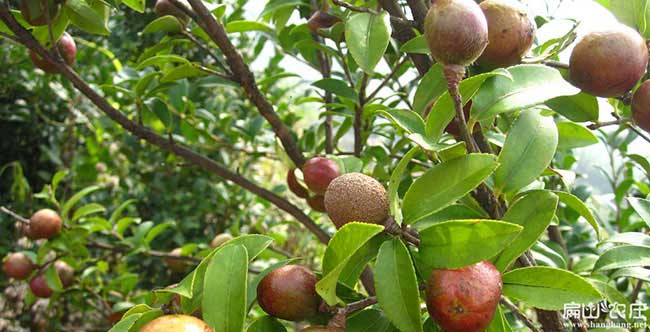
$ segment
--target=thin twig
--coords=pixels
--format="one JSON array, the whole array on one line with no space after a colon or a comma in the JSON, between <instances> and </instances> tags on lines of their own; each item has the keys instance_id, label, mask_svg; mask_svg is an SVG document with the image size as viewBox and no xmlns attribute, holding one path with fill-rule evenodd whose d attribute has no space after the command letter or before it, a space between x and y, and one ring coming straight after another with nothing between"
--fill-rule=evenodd
<instances>
[{"instance_id":1,"label":"thin twig","mask_svg":"<svg viewBox=\"0 0 650 332\"><path fill-rule=\"evenodd\" d=\"M346 8L352 11L364 13L369 13L375 15L379 14L376 11L366 7L359 7L343 1L341 0L331 0L334 4L341 7ZM398 24L409 26L413 28L417 28L418 26L416 22L410 21L402 17L390 16L390 20Z\"/></svg>"},{"instance_id":2,"label":"thin twig","mask_svg":"<svg viewBox=\"0 0 650 332\"><path fill-rule=\"evenodd\" d=\"M232 76L232 74L229 70L223 63L219 57L218 58L214 52L213 52L202 43L189 32L183 29L182 28L181 33L181 34L187 38L198 47L205 52L214 60L218 67L219 67L226 72L228 76Z\"/></svg>"},{"instance_id":3,"label":"thin twig","mask_svg":"<svg viewBox=\"0 0 650 332\"><path fill-rule=\"evenodd\" d=\"M557 61L550 60L546 60L541 63L550 67L561 69L569 69L569 64L564 63Z\"/></svg>"},{"instance_id":4,"label":"thin twig","mask_svg":"<svg viewBox=\"0 0 650 332\"><path fill-rule=\"evenodd\" d=\"M534 332L543 332L537 327L536 327L534 323L528 318L526 316L523 312L521 312L517 306L506 298L502 296L501 295L500 303L507 307L514 315Z\"/></svg>"},{"instance_id":5,"label":"thin twig","mask_svg":"<svg viewBox=\"0 0 650 332\"><path fill-rule=\"evenodd\" d=\"M630 121L629 119L616 119L616 120L600 122L596 122L591 124L586 127L591 130L595 130L602 127L614 125L618 125L626 123Z\"/></svg>"},{"instance_id":6,"label":"thin twig","mask_svg":"<svg viewBox=\"0 0 650 332\"><path fill-rule=\"evenodd\" d=\"M14 212L3 206L0 206L0 212L6 213L7 214L11 216L20 222L24 224L29 225L30 224L30 220L19 215Z\"/></svg>"},{"instance_id":7,"label":"thin twig","mask_svg":"<svg viewBox=\"0 0 650 332\"><path fill-rule=\"evenodd\" d=\"M650 142L650 137L649 137L640 129L635 125L629 122L625 124L636 133L643 139L648 142Z\"/></svg>"},{"instance_id":8,"label":"thin twig","mask_svg":"<svg viewBox=\"0 0 650 332\"><path fill-rule=\"evenodd\" d=\"M379 92L395 75L400 68L407 60L407 58L403 58L392 70L389 75L385 78L375 90L368 95L367 100L372 100Z\"/></svg>"}]
</instances>

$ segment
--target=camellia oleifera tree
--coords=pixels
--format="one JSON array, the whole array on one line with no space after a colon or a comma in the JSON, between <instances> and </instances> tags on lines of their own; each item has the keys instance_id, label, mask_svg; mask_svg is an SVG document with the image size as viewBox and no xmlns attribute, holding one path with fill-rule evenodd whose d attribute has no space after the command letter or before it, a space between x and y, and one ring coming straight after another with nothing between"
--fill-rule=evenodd
<instances>
[{"instance_id":1,"label":"camellia oleifera tree","mask_svg":"<svg viewBox=\"0 0 650 332\"><path fill-rule=\"evenodd\" d=\"M518 2L487 0L479 4L470 0L383 0L368 2L277 0L265 2L258 21L246 21L241 15L244 6L258 3L158 0L153 9L159 17L143 27L142 33L162 35L160 42L142 51L128 69L128 79L97 83L78 75L75 69L95 64L76 61L77 42L66 30L108 36L111 11L145 11L145 1L24 0L0 5L0 36L19 47L25 47L34 66L69 83L107 118L147 146L222 179L267 202L268 212L296 222L313 235L301 245L322 248L316 270L304 266L304 251L292 256L277 246L275 230L255 229L234 238L224 234L208 245L189 244L167 252L151 250L151 244L171 223L142 222L122 215L130 201L116 207L105 217L106 207L85 199L99 187L89 187L72 194L57 190L67 172L58 172L38 196L50 207L33 212L1 209L16 220L20 234L31 240L2 261L5 276L28 282L32 297L50 298L51 307L71 296L79 309L95 303L108 321L115 323L111 331L455 331L584 331L595 323L631 323L645 320L647 266L650 259L649 239L644 230L650 221L647 180L650 164L643 156L627 153L630 142L650 129L650 85L644 82L648 60L646 20L638 6L602 1L622 21L576 40L575 27L559 38L538 41L534 33L551 19L530 16ZM196 90L221 93L253 107L260 120L249 131L252 138L270 139L285 168L272 170L286 181L286 187L265 188L208 147L221 142L225 149L240 148L236 135L224 144L211 125L219 116L190 96ZM606 145L612 169L607 171L615 198L611 207L590 205L584 189L575 185L573 149L599 143ZM137 277L119 261L101 260L105 252L164 257L168 269L186 275L175 285L158 285L153 291L136 288ZM289 101L270 99L269 85L302 74L277 65L285 57L315 68L323 77L310 83L314 90ZM299 133L292 107L307 103L322 111L318 121ZM270 70L253 74L243 44L256 53L271 44ZM598 97L606 99L614 120L601 123ZM572 45L569 63L561 63L558 55ZM112 264L116 266L109 284L103 277ZM387 64L388 73L376 72L379 63Z\"/></svg>"}]
</instances>

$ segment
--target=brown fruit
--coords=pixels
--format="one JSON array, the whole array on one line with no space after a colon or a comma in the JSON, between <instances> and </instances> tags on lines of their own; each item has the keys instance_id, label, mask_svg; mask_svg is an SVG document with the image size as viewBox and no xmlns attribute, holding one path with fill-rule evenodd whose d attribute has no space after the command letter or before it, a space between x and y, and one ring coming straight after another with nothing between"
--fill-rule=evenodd
<instances>
[{"instance_id":1,"label":"brown fruit","mask_svg":"<svg viewBox=\"0 0 650 332\"><path fill-rule=\"evenodd\" d=\"M508 67L519 63L524 55L529 51L533 44L535 32L535 26L532 20L530 19L526 10L520 3L510 0L487 0L479 4L487 20L489 44L477 61L483 68L492 69L500 67Z\"/></svg>"},{"instance_id":2,"label":"brown fruit","mask_svg":"<svg viewBox=\"0 0 650 332\"><path fill-rule=\"evenodd\" d=\"M467 66L476 60L484 50L488 42L488 29L486 19L478 4L471 0L434 0L428 12L424 22L425 36L432 55L436 61L446 65L458 65Z\"/></svg>"},{"instance_id":3,"label":"brown fruit","mask_svg":"<svg viewBox=\"0 0 650 332\"><path fill-rule=\"evenodd\" d=\"M336 178L330 185L326 193L324 202L327 213L337 228L341 227L347 223L352 221L378 224L382 224L389 215L389 210L388 195L383 185L373 178L360 173L349 173Z\"/></svg>"},{"instance_id":4,"label":"brown fruit","mask_svg":"<svg viewBox=\"0 0 650 332\"><path fill-rule=\"evenodd\" d=\"M326 212L324 201L324 195L315 195L306 199L307 202L310 207L314 210L318 212Z\"/></svg>"},{"instance_id":5,"label":"brown fruit","mask_svg":"<svg viewBox=\"0 0 650 332\"><path fill-rule=\"evenodd\" d=\"M321 157L314 157L306 162L303 167L303 172L304 180L308 188L315 193L320 194L324 194L331 181L340 176L340 171L336 162L327 158Z\"/></svg>"},{"instance_id":6,"label":"brown fruit","mask_svg":"<svg viewBox=\"0 0 650 332\"><path fill-rule=\"evenodd\" d=\"M426 301L428 310L432 318L446 331L454 332L467 331L483 331L490 323L500 299L502 288L502 280L499 272L488 260L459 269L434 269L426 285Z\"/></svg>"},{"instance_id":7,"label":"brown fruit","mask_svg":"<svg viewBox=\"0 0 650 332\"><path fill-rule=\"evenodd\" d=\"M291 321L301 321L311 317L317 314L320 303L320 298L316 292L315 286L318 281L317 277L308 269L304 267L296 265L287 265L274 270L264 277L258 286L257 291L258 302L261 308L268 314L275 317Z\"/></svg>"},{"instance_id":8,"label":"brown fruit","mask_svg":"<svg viewBox=\"0 0 650 332\"><path fill-rule=\"evenodd\" d=\"M170 257L166 258L165 257L165 262L168 268L174 272L181 273L185 272L189 267L190 266L186 260L180 259L168 258ZM169 255L181 257L182 255L182 249L180 248L176 248L169 252Z\"/></svg>"},{"instance_id":9,"label":"brown fruit","mask_svg":"<svg viewBox=\"0 0 650 332\"><path fill-rule=\"evenodd\" d=\"M64 61L68 66L72 66L75 62L76 56L76 45L72 37L68 33L64 33L61 37L57 42L57 46L58 50ZM59 72L55 63L41 57L33 51L30 50L29 54L32 61L35 66L40 69L47 73L53 74Z\"/></svg>"},{"instance_id":10,"label":"brown fruit","mask_svg":"<svg viewBox=\"0 0 650 332\"><path fill-rule=\"evenodd\" d=\"M624 95L639 81L645 72L648 61L648 51L644 38L636 31L624 25L620 24L610 30L590 33L578 42L572 52L569 65L569 80L573 85L590 94L601 97L615 97Z\"/></svg>"},{"instance_id":11,"label":"brown fruit","mask_svg":"<svg viewBox=\"0 0 650 332\"><path fill-rule=\"evenodd\" d=\"M42 298L49 298L53 294L53 290L48 286L44 275L39 274L30 281L29 285L32 292L35 296Z\"/></svg>"},{"instance_id":12,"label":"brown fruit","mask_svg":"<svg viewBox=\"0 0 650 332\"><path fill-rule=\"evenodd\" d=\"M212 248L216 248L220 246L226 242L232 240L233 238L232 234L226 233L223 233L216 235L210 243L210 247Z\"/></svg>"},{"instance_id":13,"label":"brown fruit","mask_svg":"<svg viewBox=\"0 0 650 332\"><path fill-rule=\"evenodd\" d=\"M307 23L308 26L313 33L318 34L320 29L327 29L339 22L341 22L341 19L335 16L325 12L319 10L315 12L310 18Z\"/></svg>"},{"instance_id":14,"label":"brown fruit","mask_svg":"<svg viewBox=\"0 0 650 332\"><path fill-rule=\"evenodd\" d=\"M189 21L189 17L180 9L175 6L171 1L167 0L157 0L154 6L154 10L157 16L161 17L164 16L169 15L173 16L177 18L181 24L187 24Z\"/></svg>"},{"instance_id":15,"label":"brown fruit","mask_svg":"<svg viewBox=\"0 0 650 332\"><path fill-rule=\"evenodd\" d=\"M290 190L297 196L305 199L309 197L309 193L307 189L300 184L297 179L295 173L295 169L289 169L287 175L287 185Z\"/></svg>"},{"instance_id":16,"label":"brown fruit","mask_svg":"<svg viewBox=\"0 0 650 332\"><path fill-rule=\"evenodd\" d=\"M52 23L58 14L60 8L59 4L52 1L44 0L22 0L19 4L19 8L22 15L25 20L26 21L33 26L42 26L47 24L46 9L47 7L49 14L49 19Z\"/></svg>"},{"instance_id":17,"label":"brown fruit","mask_svg":"<svg viewBox=\"0 0 650 332\"><path fill-rule=\"evenodd\" d=\"M641 84L634 94L632 100L631 106L632 112L632 116L637 125L646 131L650 131L650 79Z\"/></svg>"},{"instance_id":18,"label":"brown fruit","mask_svg":"<svg viewBox=\"0 0 650 332\"><path fill-rule=\"evenodd\" d=\"M30 217L29 232L30 238L37 239L48 239L60 234L62 227L62 221L59 215L54 211L50 209L42 209L33 214L31 218Z\"/></svg>"},{"instance_id":19,"label":"brown fruit","mask_svg":"<svg viewBox=\"0 0 650 332\"><path fill-rule=\"evenodd\" d=\"M61 281L64 288L69 286L73 283L74 279L74 269L69 265L63 261L57 261L54 263L54 267Z\"/></svg>"},{"instance_id":20,"label":"brown fruit","mask_svg":"<svg viewBox=\"0 0 650 332\"><path fill-rule=\"evenodd\" d=\"M204 322L196 317L185 315L167 315L156 318L140 328L139 332L211 332L214 330Z\"/></svg>"},{"instance_id":21,"label":"brown fruit","mask_svg":"<svg viewBox=\"0 0 650 332\"><path fill-rule=\"evenodd\" d=\"M35 266L28 256L23 253L9 253L6 257L2 266L2 270L6 276L16 279L21 280L25 279L30 276L33 271Z\"/></svg>"}]
</instances>

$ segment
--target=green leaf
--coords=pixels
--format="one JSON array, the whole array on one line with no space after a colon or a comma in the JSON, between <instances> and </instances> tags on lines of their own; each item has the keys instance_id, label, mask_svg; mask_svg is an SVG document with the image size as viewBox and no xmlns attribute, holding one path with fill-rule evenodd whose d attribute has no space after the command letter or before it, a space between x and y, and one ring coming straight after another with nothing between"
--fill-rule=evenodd
<instances>
[{"instance_id":1,"label":"green leaf","mask_svg":"<svg viewBox=\"0 0 650 332\"><path fill-rule=\"evenodd\" d=\"M205 273L202 308L204 321L213 327L218 327L220 332L242 332L244 328L246 309L248 266L249 259L246 248L242 245L233 244L222 247L210 260Z\"/></svg>"},{"instance_id":2,"label":"green leaf","mask_svg":"<svg viewBox=\"0 0 650 332\"><path fill-rule=\"evenodd\" d=\"M558 142L558 133L553 118L540 115L538 111L531 110L522 112L512 125L498 159L500 166L496 169L494 178L495 190L499 193L507 193L514 192L528 185L540 176L553 159Z\"/></svg>"},{"instance_id":3,"label":"green leaf","mask_svg":"<svg viewBox=\"0 0 650 332\"><path fill-rule=\"evenodd\" d=\"M626 244L639 246L643 246L650 247L650 236L646 234L639 232L627 232L625 233L620 233L612 235L612 236L603 242L607 243Z\"/></svg>"},{"instance_id":4,"label":"green leaf","mask_svg":"<svg viewBox=\"0 0 650 332\"><path fill-rule=\"evenodd\" d=\"M434 141L438 141L442 135L446 127L453 119L455 115L455 108L454 103L448 92L444 92L442 96L437 99L426 121L426 132L430 139ZM506 70L498 70L473 76L460 82L459 89L463 99L462 101L464 106L470 100L471 100L487 79L496 76L501 76L505 79L510 79Z\"/></svg>"},{"instance_id":5,"label":"green leaf","mask_svg":"<svg viewBox=\"0 0 650 332\"><path fill-rule=\"evenodd\" d=\"M63 34L69 25L71 21L65 11L60 11L59 15L56 17L52 23L52 36L54 40L58 40ZM33 36L43 45L51 45L50 33L49 29L47 25L43 26L39 26L34 28L32 32Z\"/></svg>"},{"instance_id":6,"label":"green leaf","mask_svg":"<svg viewBox=\"0 0 650 332\"><path fill-rule=\"evenodd\" d=\"M263 316L252 323L246 330L248 332L286 332L286 329L279 321L272 317L268 316Z\"/></svg>"},{"instance_id":7,"label":"green leaf","mask_svg":"<svg viewBox=\"0 0 650 332\"><path fill-rule=\"evenodd\" d=\"M146 0L122 0L122 2L130 8L140 13L144 13L145 6L146 2Z\"/></svg>"},{"instance_id":8,"label":"green leaf","mask_svg":"<svg viewBox=\"0 0 650 332\"><path fill-rule=\"evenodd\" d=\"M58 275L54 266L54 264L51 264L46 270L44 274L47 285L55 292L59 292L63 290L63 285Z\"/></svg>"},{"instance_id":9,"label":"green leaf","mask_svg":"<svg viewBox=\"0 0 650 332\"><path fill-rule=\"evenodd\" d=\"M98 186L91 186L85 188L81 190L71 197L68 201L64 202L61 211L61 213L64 218L69 216L68 214L72 207L80 200L84 197L91 193L100 189L100 187Z\"/></svg>"},{"instance_id":10,"label":"green leaf","mask_svg":"<svg viewBox=\"0 0 650 332\"><path fill-rule=\"evenodd\" d=\"M64 5L64 10L73 24L86 32L93 34L108 35L109 31L104 18L85 2L81 0L67 0Z\"/></svg>"},{"instance_id":11,"label":"green leaf","mask_svg":"<svg viewBox=\"0 0 650 332\"><path fill-rule=\"evenodd\" d=\"M381 246L374 269L375 273L375 285L378 302L391 322L402 331L422 332L422 324L420 312L419 292L417 279L411 258L407 248L400 239L394 239L387 241Z\"/></svg>"},{"instance_id":12,"label":"green leaf","mask_svg":"<svg viewBox=\"0 0 650 332\"><path fill-rule=\"evenodd\" d=\"M174 16L170 15L166 15L158 18L146 25L142 31L143 34L159 32L170 32L175 33L181 31L182 26L178 19Z\"/></svg>"},{"instance_id":13,"label":"green leaf","mask_svg":"<svg viewBox=\"0 0 650 332\"><path fill-rule=\"evenodd\" d=\"M211 258L225 246L221 246L216 248L202 260L196 268L180 282L177 291L184 296L188 298L192 298L200 294L203 287L204 279L207 266ZM259 235L243 235L227 242L230 245L243 245L247 250L248 256L250 260L254 259L272 243L273 239L267 236Z\"/></svg>"},{"instance_id":14,"label":"green leaf","mask_svg":"<svg viewBox=\"0 0 650 332\"><path fill-rule=\"evenodd\" d=\"M579 90L564 80L558 70L544 65L519 65L506 69L511 74L512 79L501 76L496 76L487 80L473 100L472 116L476 116L480 120L486 120L497 114L528 108L543 103L547 100L561 96L578 94Z\"/></svg>"},{"instance_id":15,"label":"green leaf","mask_svg":"<svg viewBox=\"0 0 650 332\"><path fill-rule=\"evenodd\" d=\"M624 246L614 247L604 252L595 263L593 271L595 272L622 268L648 266L650 265L650 247L640 246L626 245Z\"/></svg>"},{"instance_id":16,"label":"green leaf","mask_svg":"<svg viewBox=\"0 0 650 332\"><path fill-rule=\"evenodd\" d=\"M109 222L113 225L117 221L121 214L129 205L130 205L137 201L134 199L130 199L126 201L125 201L117 208L115 210L111 215L109 219Z\"/></svg>"},{"instance_id":17,"label":"green leaf","mask_svg":"<svg viewBox=\"0 0 650 332\"><path fill-rule=\"evenodd\" d=\"M498 305L492 320L490 324L487 329L487 332L508 332L512 331L512 329L508 322L508 321L503 312L502 305Z\"/></svg>"},{"instance_id":18,"label":"green leaf","mask_svg":"<svg viewBox=\"0 0 650 332\"><path fill-rule=\"evenodd\" d=\"M413 133L419 133L424 135L425 131L424 130L425 126L424 122L420 116L416 113L412 111L408 110L398 109L391 109L387 110L378 111L378 113L384 115L387 119L391 121L398 127L410 134Z\"/></svg>"},{"instance_id":19,"label":"green leaf","mask_svg":"<svg viewBox=\"0 0 650 332\"><path fill-rule=\"evenodd\" d=\"M351 259L354 254L366 245L372 238L383 230L383 226L372 224L352 222L345 225L337 231L330 241L323 257L323 277L316 285L316 289L319 295L330 305L335 305L341 301L336 294L336 285L342 272Z\"/></svg>"},{"instance_id":20,"label":"green leaf","mask_svg":"<svg viewBox=\"0 0 650 332\"><path fill-rule=\"evenodd\" d=\"M52 188L52 192L56 192L56 191L61 180L63 180L68 173L68 172L69 171L64 169L57 172L52 178L52 183L51 181Z\"/></svg>"},{"instance_id":21,"label":"green leaf","mask_svg":"<svg viewBox=\"0 0 650 332\"><path fill-rule=\"evenodd\" d=\"M168 221L160 224L158 224L148 231L147 234L144 239L145 243L148 245L161 233L166 229L170 227L172 227L176 225L176 223L172 221Z\"/></svg>"},{"instance_id":22,"label":"green leaf","mask_svg":"<svg viewBox=\"0 0 650 332\"><path fill-rule=\"evenodd\" d=\"M556 112L562 115L572 121L577 122L598 121L599 115L599 107L597 98L584 92L579 93L571 96L562 96L555 98L546 101L546 105Z\"/></svg>"},{"instance_id":23,"label":"green leaf","mask_svg":"<svg viewBox=\"0 0 650 332\"><path fill-rule=\"evenodd\" d=\"M524 228L518 225L501 221L478 219L476 220L456 220L437 223L425 229L420 232L420 260L429 271L434 268L446 268L451 269L464 267L494 257L513 241Z\"/></svg>"},{"instance_id":24,"label":"green leaf","mask_svg":"<svg viewBox=\"0 0 650 332\"><path fill-rule=\"evenodd\" d=\"M494 156L489 154L470 154L438 164L426 172L413 183L406 193L403 200L403 211L405 224L411 224L453 203L468 193L486 179L497 166Z\"/></svg>"},{"instance_id":25,"label":"green leaf","mask_svg":"<svg viewBox=\"0 0 650 332\"><path fill-rule=\"evenodd\" d=\"M166 71L159 81L162 83L173 82L181 79L201 76L205 76L209 75L206 71L199 69L197 64L192 63L190 64L182 64L171 69Z\"/></svg>"},{"instance_id":26,"label":"green leaf","mask_svg":"<svg viewBox=\"0 0 650 332\"><path fill-rule=\"evenodd\" d=\"M429 54L430 52L424 35L420 35L413 38L405 43L400 47L400 51L405 53L424 54Z\"/></svg>"},{"instance_id":27,"label":"green leaf","mask_svg":"<svg viewBox=\"0 0 650 332\"><path fill-rule=\"evenodd\" d=\"M226 31L229 33L233 33L253 31L258 31L271 32L272 28L265 24L261 22L253 21L241 20L236 21L231 21L226 24Z\"/></svg>"},{"instance_id":28,"label":"green leaf","mask_svg":"<svg viewBox=\"0 0 650 332\"><path fill-rule=\"evenodd\" d=\"M508 297L514 298L526 303L536 308L547 310L562 310L566 303L586 304L599 302L603 297L593 285L578 275L568 271L556 268L536 266L516 269L504 274L503 277L503 294Z\"/></svg>"},{"instance_id":29,"label":"green leaf","mask_svg":"<svg viewBox=\"0 0 650 332\"><path fill-rule=\"evenodd\" d=\"M113 326L109 331L110 332L129 332L135 323L142 315L143 314L134 314L129 316L125 317Z\"/></svg>"},{"instance_id":30,"label":"green leaf","mask_svg":"<svg viewBox=\"0 0 650 332\"><path fill-rule=\"evenodd\" d=\"M650 226L650 202L649 200L633 197L628 197L627 200L630 205L646 224L646 225Z\"/></svg>"},{"instance_id":31,"label":"green leaf","mask_svg":"<svg viewBox=\"0 0 650 332\"><path fill-rule=\"evenodd\" d=\"M598 138L592 133L592 131L578 124L571 122L559 122L557 125L559 137L558 149L565 150L593 145L599 142Z\"/></svg>"},{"instance_id":32,"label":"green leaf","mask_svg":"<svg viewBox=\"0 0 650 332\"><path fill-rule=\"evenodd\" d=\"M444 76L442 64L437 63L432 66L422 78L419 83L416 90L413 101L413 108L416 113L423 114L427 107L427 105L431 106L439 97L447 91L447 82Z\"/></svg>"},{"instance_id":33,"label":"green leaf","mask_svg":"<svg viewBox=\"0 0 650 332\"><path fill-rule=\"evenodd\" d=\"M401 212L399 208L399 198L398 189L405 171L409 164L411 160L421 149L417 146L410 149L398 163L392 173L389 181L388 190L390 209L391 214L395 219L398 225L402 225L402 216Z\"/></svg>"},{"instance_id":34,"label":"green leaf","mask_svg":"<svg viewBox=\"0 0 650 332\"><path fill-rule=\"evenodd\" d=\"M76 221L86 216L97 213L102 213L106 211L105 207L99 204L95 203L91 203L86 205L85 205L80 208L76 210L71 220Z\"/></svg>"},{"instance_id":35,"label":"green leaf","mask_svg":"<svg viewBox=\"0 0 650 332\"><path fill-rule=\"evenodd\" d=\"M361 13L355 14L349 17L345 25L345 34L346 42L349 51L356 63L368 74L372 74L376 65L378 64L387 48L389 43L392 30L388 13L383 11L377 15L366 13Z\"/></svg>"},{"instance_id":36,"label":"green leaf","mask_svg":"<svg viewBox=\"0 0 650 332\"><path fill-rule=\"evenodd\" d=\"M519 236L498 256L494 263L498 270L503 272L522 254L531 247L544 232L550 223L554 215L559 200L557 196L550 192L546 191L536 191L528 194L516 201L508 210L502 220L523 226L523 229Z\"/></svg>"},{"instance_id":37,"label":"green leaf","mask_svg":"<svg viewBox=\"0 0 650 332\"><path fill-rule=\"evenodd\" d=\"M323 90L334 94L338 96L350 99L356 101L358 98L356 91L348 86L344 81L336 79L330 78L325 78L312 83L312 85Z\"/></svg>"},{"instance_id":38,"label":"green leaf","mask_svg":"<svg viewBox=\"0 0 650 332\"><path fill-rule=\"evenodd\" d=\"M631 267L619 269L610 275L610 280L615 280L619 278L629 278L638 279L646 282L650 282L650 270L643 267Z\"/></svg>"},{"instance_id":39,"label":"green leaf","mask_svg":"<svg viewBox=\"0 0 650 332\"><path fill-rule=\"evenodd\" d=\"M622 304L627 308L631 307L630 306L629 302L625 296L614 287L611 285L602 281L594 279L587 279L607 300L608 302L613 303ZM629 319L629 312L626 318L626 320Z\"/></svg>"},{"instance_id":40,"label":"green leaf","mask_svg":"<svg viewBox=\"0 0 650 332\"><path fill-rule=\"evenodd\" d=\"M398 331L385 316L382 311L375 309L367 309L355 314L346 321L346 332L398 332Z\"/></svg>"},{"instance_id":41,"label":"green leaf","mask_svg":"<svg viewBox=\"0 0 650 332\"><path fill-rule=\"evenodd\" d=\"M600 232L600 228L598 223L591 211L579 198L567 192L559 191L552 191L559 197L561 202L577 212L583 217L585 218L595 231L598 238L601 236Z\"/></svg>"},{"instance_id":42,"label":"green leaf","mask_svg":"<svg viewBox=\"0 0 650 332\"><path fill-rule=\"evenodd\" d=\"M136 70L140 70L148 66L156 66L160 68L169 63L175 63L190 64L189 60L188 60L183 57L177 55L167 54L157 55L143 60L136 66Z\"/></svg>"},{"instance_id":43,"label":"green leaf","mask_svg":"<svg viewBox=\"0 0 650 332\"><path fill-rule=\"evenodd\" d=\"M300 7L301 6L306 6L305 3L300 0L277 0L273 1L269 1L260 15L261 16L265 16L273 13L281 9L283 10L287 10Z\"/></svg>"}]
</instances>

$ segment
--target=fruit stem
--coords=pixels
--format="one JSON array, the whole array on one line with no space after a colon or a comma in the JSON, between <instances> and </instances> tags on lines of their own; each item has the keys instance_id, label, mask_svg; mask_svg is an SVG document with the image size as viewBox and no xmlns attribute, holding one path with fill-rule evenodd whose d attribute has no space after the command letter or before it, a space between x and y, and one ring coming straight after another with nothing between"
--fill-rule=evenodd
<instances>
[{"instance_id":1,"label":"fruit stem","mask_svg":"<svg viewBox=\"0 0 650 332\"><path fill-rule=\"evenodd\" d=\"M448 90L451 97L454 102L455 112L454 120L458 128L459 128L462 140L466 142L468 152L473 153L480 152L476 144L469 131L464 114L463 109L462 97L459 90L459 84L465 74L465 67L461 65L448 64L444 66L444 74L448 84Z\"/></svg>"},{"instance_id":2,"label":"fruit stem","mask_svg":"<svg viewBox=\"0 0 650 332\"><path fill-rule=\"evenodd\" d=\"M0 212L6 213L14 218L18 221L24 224L28 225L30 224L30 220L23 217L10 210L3 206L0 206Z\"/></svg>"}]
</instances>

